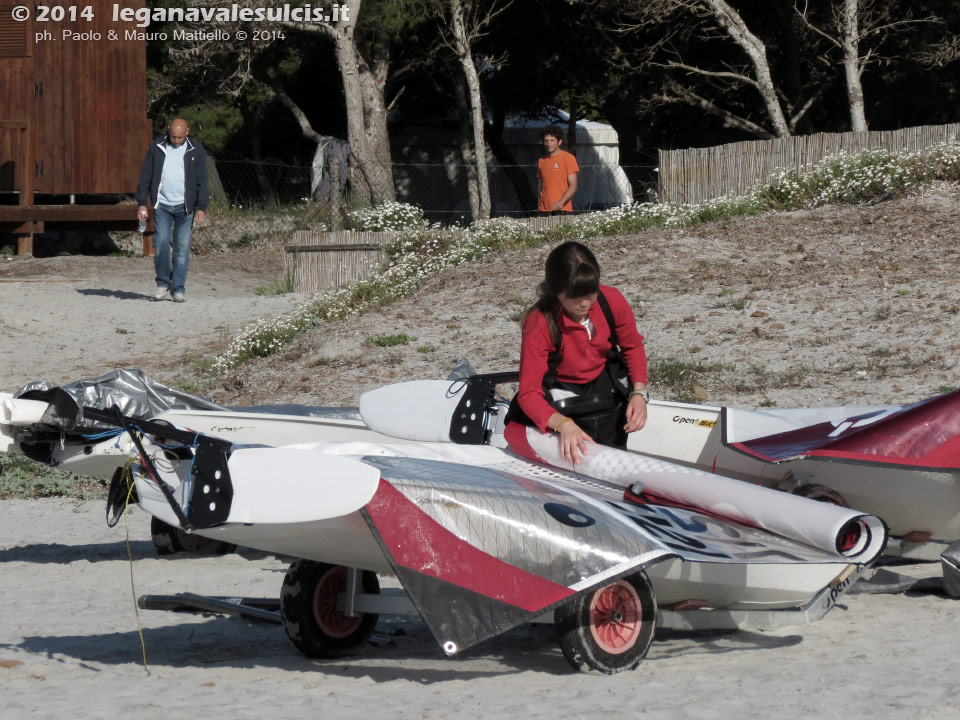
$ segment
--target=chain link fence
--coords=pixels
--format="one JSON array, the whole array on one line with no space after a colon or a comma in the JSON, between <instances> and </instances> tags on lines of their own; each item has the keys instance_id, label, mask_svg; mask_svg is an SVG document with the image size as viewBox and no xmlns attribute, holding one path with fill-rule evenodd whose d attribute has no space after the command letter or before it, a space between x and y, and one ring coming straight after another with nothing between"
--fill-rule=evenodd
<instances>
[{"instance_id":1,"label":"chain link fence","mask_svg":"<svg viewBox=\"0 0 960 720\"><path fill-rule=\"evenodd\" d=\"M311 165L286 163L276 160L253 160L235 155L208 156L208 171L211 199L207 222L194 228L192 250L198 254L248 247L278 246L286 243L295 231L306 229L324 229L329 219L329 211L317 203L310 203Z\"/></svg>"},{"instance_id":2,"label":"chain link fence","mask_svg":"<svg viewBox=\"0 0 960 720\"><path fill-rule=\"evenodd\" d=\"M326 230L331 227L329 196L311 199L312 169L309 164L293 164L272 160L257 161L242 157L222 155L208 158L211 196L211 207L205 224L194 229L194 251L200 254L231 248L284 244L295 230ZM449 224L470 222L470 212L466 165L394 163L392 169L398 201L419 206L429 221ZM589 212L627 203L654 199L656 191L656 167L650 166L582 165L578 180L578 190L573 200L574 212ZM503 166L492 163L488 168L493 216L523 217L536 215L538 185L536 165ZM350 209L362 207L352 193L348 182L343 192L343 203L348 219Z\"/></svg>"}]
</instances>

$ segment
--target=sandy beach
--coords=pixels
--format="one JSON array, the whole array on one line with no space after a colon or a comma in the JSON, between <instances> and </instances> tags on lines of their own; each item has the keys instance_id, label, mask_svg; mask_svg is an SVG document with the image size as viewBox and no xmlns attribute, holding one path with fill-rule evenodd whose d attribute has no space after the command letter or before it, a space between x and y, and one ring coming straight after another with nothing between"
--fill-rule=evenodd
<instances>
[{"instance_id":1,"label":"sandy beach","mask_svg":"<svg viewBox=\"0 0 960 720\"><path fill-rule=\"evenodd\" d=\"M288 560L246 550L218 558L155 555L145 512L130 513L130 561L124 523L107 528L103 501L0 500L0 719L117 717L346 718L565 718L641 716L660 718L960 718L960 687L955 670L960 642L960 604L936 591L940 563L894 565L891 570L926 582L918 590L895 594L851 593L814 625L763 632L659 633L640 669L614 676L575 674L563 658L551 626L527 626L446 659L421 620L382 617L370 646L356 658L319 662L301 656L278 626L232 617L140 610L145 667L133 595L177 593L277 597ZM614 280L635 303L650 349L662 356L714 359L736 367L767 363L751 382L704 378L707 400L743 406L912 401L957 384L955 358L958 321L956 276L931 257L956 265L957 191L938 195L866 207L780 215L629 238L592 241ZM302 296L257 296L252 290L279 274L276 256L199 257L192 266L186 305L150 302L150 259L75 257L0 261L0 389L10 392L35 379L62 382L100 375L118 367L140 367L164 382L177 383L193 354L211 351L244 323L290 309ZM284 354L247 365L210 385L210 396L223 403L290 402L353 404L363 389L399 380L443 377L462 354L470 357L481 372L508 369L520 341L515 316L531 294L542 251L529 249L450 271L391 308L313 330ZM369 348L364 339L401 330L419 338L405 347ZM846 242L847 259L831 254L838 242Z\"/></svg>"},{"instance_id":2,"label":"sandy beach","mask_svg":"<svg viewBox=\"0 0 960 720\"><path fill-rule=\"evenodd\" d=\"M255 290L282 275L279 248L273 250L191 258L186 304L175 304L169 299L156 303L151 296L155 288L153 258L63 256L39 259L0 258L0 389L9 393L36 379L58 383L99 376L119 367L141 367L164 376L177 373L200 353L225 342L240 328L259 317L280 315L302 300L304 295L256 295Z\"/></svg>"},{"instance_id":3,"label":"sandy beach","mask_svg":"<svg viewBox=\"0 0 960 720\"><path fill-rule=\"evenodd\" d=\"M278 626L233 617L139 610L148 671L144 666L130 575L137 595L188 592L277 598L287 561L250 550L215 558L179 555L160 559L152 549L147 514L135 509L130 516L130 562L124 521L111 530L105 523L103 503L50 500L4 500L0 505L0 600L4 609L0 632L0 716L7 718L112 718L127 715L150 720L188 715L243 718L320 716L326 718L486 718L513 715L534 718L584 718L620 714L666 718L956 718L960 712L960 689L953 671L960 628L957 602L927 591L894 595L849 594L824 619L812 625L767 632L659 633L639 670L608 676L573 673L558 648L552 626L525 626L453 658L445 658L421 620L382 617L370 646L359 656L333 661L309 660L299 654ZM919 578L939 575L938 564L896 566L895 571Z\"/></svg>"}]
</instances>

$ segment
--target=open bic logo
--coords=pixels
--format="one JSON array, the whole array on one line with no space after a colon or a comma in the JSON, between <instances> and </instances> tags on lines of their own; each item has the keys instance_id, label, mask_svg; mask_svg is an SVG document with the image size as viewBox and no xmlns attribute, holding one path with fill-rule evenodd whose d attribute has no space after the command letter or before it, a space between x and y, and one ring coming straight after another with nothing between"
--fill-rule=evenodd
<instances>
[{"instance_id":1,"label":"open bic logo","mask_svg":"<svg viewBox=\"0 0 960 720\"><path fill-rule=\"evenodd\" d=\"M675 423L685 425L693 425L697 427L713 428L716 424L715 420L701 419L679 416L674 416L672 420Z\"/></svg>"}]
</instances>

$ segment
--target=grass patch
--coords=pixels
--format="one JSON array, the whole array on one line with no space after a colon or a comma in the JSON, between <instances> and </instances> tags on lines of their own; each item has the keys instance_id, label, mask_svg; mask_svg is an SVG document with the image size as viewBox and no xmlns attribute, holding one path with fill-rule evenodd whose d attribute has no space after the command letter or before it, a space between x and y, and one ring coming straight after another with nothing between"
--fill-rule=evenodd
<instances>
[{"instance_id":1,"label":"grass patch","mask_svg":"<svg viewBox=\"0 0 960 720\"><path fill-rule=\"evenodd\" d=\"M385 347L392 347L416 341L417 337L412 337L403 332L398 334L377 336L367 338L361 343L365 346Z\"/></svg>"},{"instance_id":2,"label":"grass patch","mask_svg":"<svg viewBox=\"0 0 960 720\"><path fill-rule=\"evenodd\" d=\"M885 348L878 348L863 362L850 363L841 368L842 372L858 372L865 373L875 379L882 379L898 373L902 374L904 370L910 371L914 370L929 369L940 371L947 371L951 369L944 356L937 352L926 354L912 355L908 352L899 353Z\"/></svg>"},{"instance_id":3,"label":"grass patch","mask_svg":"<svg viewBox=\"0 0 960 720\"><path fill-rule=\"evenodd\" d=\"M259 296L277 296L287 294L293 292L293 281L291 277L283 276L285 277L276 278L256 288L253 292Z\"/></svg>"},{"instance_id":4,"label":"grass patch","mask_svg":"<svg viewBox=\"0 0 960 720\"><path fill-rule=\"evenodd\" d=\"M0 498L28 498L65 497L83 499L92 499L105 498L109 484L106 480L95 479L71 473L63 472L36 462L22 455L0 453Z\"/></svg>"},{"instance_id":5,"label":"grass patch","mask_svg":"<svg viewBox=\"0 0 960 720\"><path fill-rule=\"evenodd\" d=\"M771 371L761 365L751 364L728 385L734 392L751 393L763 391L773 388L802 387L809 384L813 371L804 367L782 371Z\"/></svg>"},{"instance_id":6,"label":"grass patch","mask_svg":"<svg viewBox=\"0 0 960 720\"><path fill-rule=\"evenodd\" d=\"M196 396L200 396L202 394L205 384L198 380L185 380L177 383L174 387L185 393Z\"/></svg>"},{"instance_id":7,"label":"grass patch","mask_svg":"<svg viewBox=\"0 0 960 720\"><path fill-rule=\"evenodd\" d=\"M678 358L651 358L649 362L649 378L666 399L682 402L696 402L695 387L704 386L712 380L718 380L720 375L731 367L722 363Z\"/></svg>"},{"instance_id":8,"label":"grass patch","mask_svg":"<svg viewBox=\"0 0 960 720\"><path fill-rule=\"evenodd\" d=\"M748 301L745 296L740 298L733 298L722 300L710 307L717 309L731 309L739 311L743 310L747 307Z\"/></svg>"}]
</instances>

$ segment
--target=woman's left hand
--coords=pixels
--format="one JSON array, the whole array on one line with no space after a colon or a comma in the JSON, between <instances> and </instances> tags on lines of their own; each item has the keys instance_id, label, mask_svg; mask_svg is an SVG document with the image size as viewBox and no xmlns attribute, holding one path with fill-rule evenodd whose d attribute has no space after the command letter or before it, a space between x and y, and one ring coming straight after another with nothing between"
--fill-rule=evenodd
<instances>
[{"instance_id":1,"label":"woman's left hand","mask_svg":"<svg viewBox=\"0 0 960 720\"><path fill-rule=\"evenodd\" d=\"M641 429L645 426L647 418L647 402L641 395L635 395L630 398L626 411L626 423L624 428L627 433L633 432Z\"/></svg>"}]
</instances>

